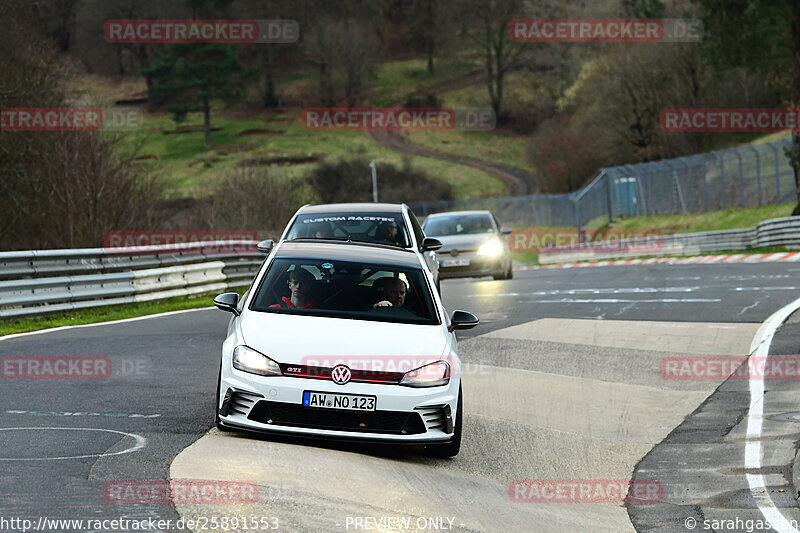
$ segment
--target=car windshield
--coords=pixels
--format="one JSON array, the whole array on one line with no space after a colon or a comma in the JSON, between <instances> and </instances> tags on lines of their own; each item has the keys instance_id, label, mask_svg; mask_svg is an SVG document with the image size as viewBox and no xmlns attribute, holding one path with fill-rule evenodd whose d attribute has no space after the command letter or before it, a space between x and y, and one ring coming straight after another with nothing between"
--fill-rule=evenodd
<instances>
[{"instance_id":1,"label":"car windshield","mask_svg":"<svg viewBox=\"0 0 800 533\"><path fill-rule=\"evenodd\" d=\"M381 212L353 212L345 214L332 212L328 213L300 214L295 219L287 235L286 240L305 239L329 239L386 244L406 248L411 248L411 241L408 230L400 213Z\"/></svg>"},{"instance_id":2,"label":"car windshield","mask_svg":"<svg viewBox=\"0 0 800 533\"><path fill-rule=\"evenodd\" d=\"M473 215L457 215L432 217L427 220L423 228L426 235L432 237L471 234L494 233L495 231L491 216L482 214L477 214Z\"/></svg>"},{"instance_id":3,"label":"car windshield","mask_svg":"<svg viewBox=\"0 0 800 533\"><path fill-rule=\"evenodd\" d=\"M262 312L296 314L374 321L432 325L440 323L432 300L429 286L421 269L391 265L333 260L322 258L301 259L295 258L277 258L272 262L257 291L249 309Z\"/></svg>"}]
</instances>

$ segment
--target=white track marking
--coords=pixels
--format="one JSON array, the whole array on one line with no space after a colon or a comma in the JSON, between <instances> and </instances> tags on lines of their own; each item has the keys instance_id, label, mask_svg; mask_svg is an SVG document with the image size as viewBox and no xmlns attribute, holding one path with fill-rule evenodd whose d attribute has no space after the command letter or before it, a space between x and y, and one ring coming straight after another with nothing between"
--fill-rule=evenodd
<instances>
[{"instance_id":1,"label":"white track marking","mask_svg":"<svg viewBox=\"0 0 800 533\"><path fill-rule=\"evenodd\" d=\"M63 460L87 458L97 457L98 458L125 454L137 451L145 447L147 442L145 438L136 434L107 429L91 428L76 428L54 427L15 427L7 428L3 427L0 431L46 430L83 431L97 431L118 434L135 439L135 444L127 449L117 452L57 457L35 458L0 458L0 461L42 461Z\"/></svg>"},{"instance_id":2,"label":"white track marking","mask_svg":"<svg viewBox=\"0 0 800 533\"><path fill-rule=\"evenodd\" d=\"M733 263L782 262L791 261L796 262L800 261L800 252L780 252L769 254L740 254L718 255L708 255L688 257L658 257L646 259L624 259L601 261L573 263L559 263L540 265L527 265L514 267L516 271L521 271L541 269L558 269L601 266L630 266L640 264L710 264Z\"/></svg>"},{"instance_id":3,"label":"white track marking","mask_svg":"<svg viewBox=\"0 0 800 533\"><path fill-rule=\"evenodd\" d=\"M747 438L745 448L745 469L761 470L761 441L763 419L764 379L753 378L749 379L750 397L750 403L747 418ZM752 496L762 514L771 525L773 529L782 533L800 533L774 504L767 491L765 477L761 474L745 474ZM752 356L761 357L767 357L773 337L776 331L791 314L800 308L800 297L769 317L761 326L754 337L750 351Z\"/></svg>"},{"instance_id":4,"label":"white track marking","mask_svg":"<svg viewBox=\"0 0 800 533\"><path fill-rule=\"evenodd\" d=\"M173 311L135 317L110 321L90 323L91 324L82 324L63 326L33 331L0 336L0 341L11 339L24 336L40 334L79 328L109 325L155 318L182 313L207 310L216 308L212 307L197 308Z\"/></svg>"},{"instance_id":5,"label":"white track marking","mask_svg":"<svg viewBox=\"0 0 800 533\"><path fill-rule=\"evenodd\" d=\"M528 301L538 303L600 303L605 304L628 303L717 303L722 301L721 299L687 298L642 299L589 299L564 298L551 300L539 299L528 300Z\"/></svg>"}]
</instances>

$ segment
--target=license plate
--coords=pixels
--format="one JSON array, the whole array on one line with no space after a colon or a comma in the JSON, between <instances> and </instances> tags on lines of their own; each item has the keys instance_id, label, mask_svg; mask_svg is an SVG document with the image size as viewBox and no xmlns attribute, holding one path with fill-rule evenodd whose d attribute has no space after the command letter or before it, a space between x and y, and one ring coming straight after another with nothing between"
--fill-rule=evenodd
<instances>
[{"instance_id":1,"label":"license plate","mask_svg":"<svg viewBox=\"0 0 800 533\"><path fill-rule=\"evenodd\" d=\"M444 259L442 262L442 267L468 266L470 264L470 260L466 258L456 258L452 259Z\"/></svg>"},{"instance_id":2,"label":"license plate","mask_svg":"<svg viewBox=\"0 0 800 533\"><path fill-rule=\"evenodd\" d=\"M303 405L307 407L311 407L331 409L342 409L351 410L374 411L376 407L376 396L371 396L357 395L334 393L307 391L303 392Z\"/></svg>"}]
</instances>

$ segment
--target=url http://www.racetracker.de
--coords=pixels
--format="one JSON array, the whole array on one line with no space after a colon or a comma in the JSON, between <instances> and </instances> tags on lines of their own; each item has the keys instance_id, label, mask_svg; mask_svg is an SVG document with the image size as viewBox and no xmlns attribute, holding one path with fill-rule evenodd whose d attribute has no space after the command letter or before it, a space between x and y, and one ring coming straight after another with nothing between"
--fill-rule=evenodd
<instances>
[{"instance_id":1,"label":"url http://www.racetracker.de","mask_svg":"<svg viewBox=\"0 0 800 533\"><path fill-rule=\"evenodd\" d=\"M191 530L197 531L208 530L222 531L263 530L278 530L280 526L278 517L256 516L202 516L192 519L181 518L177 520L149 518L137 519L120 518L110 519L58 519L42 516L36 519L0 516L0 531L7 532L20 532L25 533L33 531L45 532L64 531L154 531Z\"/></svg>"}]
</instances>

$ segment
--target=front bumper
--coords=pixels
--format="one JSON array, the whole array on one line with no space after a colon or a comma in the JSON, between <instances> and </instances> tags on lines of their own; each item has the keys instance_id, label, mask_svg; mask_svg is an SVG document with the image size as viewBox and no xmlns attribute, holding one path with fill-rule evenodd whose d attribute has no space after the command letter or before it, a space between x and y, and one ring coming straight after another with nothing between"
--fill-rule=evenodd
<instances>
[{"instance_id":1,"label":"front bumper","mask_svg":"<svg viewBox=\"0 0 800 533\"><path fill-rule=\"evenodd\" d=\"M447 279L465 277L497 276L505 274L505 256L481 256L474 253L462 253L457 256L452 256L447 253L441 253L440 258L439 275L440 279ZM448 259L465 259L469 261L469 265L457 266L443 266Z\"/></svg>"},{"instance_id":2,"label":"front bumper","mask_svg":"<svg viewBox=\"0 0 800 533\"><path fill-rule=\"evenodd\" d=\"M254 431L320 438L341 439L356 441L376 441L411 444L449 441L453 436L453 422L456 418L459 377L454 375L446 386L426 388L414 388L396 385L351 382L345 385L337 385L328 380L281 376L263 377L242 372L232 367L228 358L223 364L223 374L217 406L220 411L220 421L224 426ZM371 395L377 399L375 411L357 411L308 407L302 405L303 391Z\"/></svg>"}]
</instances>

